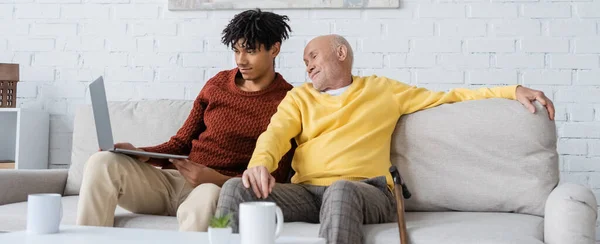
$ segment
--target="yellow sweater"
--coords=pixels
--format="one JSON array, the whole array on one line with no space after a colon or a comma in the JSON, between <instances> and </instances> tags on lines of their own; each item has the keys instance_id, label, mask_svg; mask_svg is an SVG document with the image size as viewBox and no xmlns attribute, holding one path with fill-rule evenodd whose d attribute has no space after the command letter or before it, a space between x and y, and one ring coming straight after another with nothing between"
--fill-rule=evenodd
<instances>
[{"instance_id":1,"label":"yellow sweater","mask_svg":"<svg viewBox=\"0 0 600 244\"><path fill-rule=\"evenodd\" d=\"M296 173L291 182L323 186L327 186L340 179L353 180L361 180L386 175L389 186L393 188L393 182L388 170L391 164L390 158L391 136L400 116L447 103L489 98L502 98L515 99L516 86L476 89L455 89L448 92L435 92L402 83L383 77L372 76L368 77L355 77L351 85L340 96L332 96L318 91L309 83L291 90L282 101L267 128L259 137L248 167L266 166L271 173L275 170L282 156L291 148L290 139L295 138L298 145L293 158L292 166Z\"/></svg>"}]
</instances>

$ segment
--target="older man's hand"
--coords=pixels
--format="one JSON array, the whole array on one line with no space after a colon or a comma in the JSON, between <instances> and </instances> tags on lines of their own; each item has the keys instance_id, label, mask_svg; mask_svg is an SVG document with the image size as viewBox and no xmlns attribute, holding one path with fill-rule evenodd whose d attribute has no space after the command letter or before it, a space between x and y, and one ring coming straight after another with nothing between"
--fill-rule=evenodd
<instances>
[{"instance_id":1,"label":"older man's hand","mask_svg":"<svg viewBox=\"0 0 600 244\"><path fill-rule=\"evenodd\" d=\"M535 113L535 107L532 102L537 100L541 104L548 110L549 118L550 120L554 120L555 113L555 109L553 104L551 100L545 96L545 94L541 91L535 90L521 86L518 86L516 90L516 99L524 105L530 112Z\"/></svg>"},{"instance_id":2,"label":"older man's hand","mask_svg":"<svg viewBox=\"0 0 600 244\"><path fill-rule=\"evenodd\" d=\"M262 199L266 199L272 191L276 181L274 177L269 173L268 169L264 166L256 166L247 169L243 174L242 179L243 185L247 188L252 188L257 198Z\"/></svg>"}]
</instances>

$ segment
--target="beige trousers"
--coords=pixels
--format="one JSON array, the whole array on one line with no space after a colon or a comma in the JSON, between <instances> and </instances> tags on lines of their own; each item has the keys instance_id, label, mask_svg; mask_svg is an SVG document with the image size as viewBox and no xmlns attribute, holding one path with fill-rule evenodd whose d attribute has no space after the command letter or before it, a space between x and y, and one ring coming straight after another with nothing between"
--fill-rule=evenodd
<instances>
[{"instance_id":1,"label":"beige trousers","mask_svg":"<svg viewBox=\"0 0 600 244\"><path fill-rule=\"evenodd\" d=\"M114 226L114 215L117 204L130 212L143 214L177 216L180 231L207 231L210 219L215 214L220 188L214 184L203 184L193 188L177 170L161 170L126 155L107 152L98 152L91 156L85 166L78 207L77 225Z\"/></svg>"}]
</instances>

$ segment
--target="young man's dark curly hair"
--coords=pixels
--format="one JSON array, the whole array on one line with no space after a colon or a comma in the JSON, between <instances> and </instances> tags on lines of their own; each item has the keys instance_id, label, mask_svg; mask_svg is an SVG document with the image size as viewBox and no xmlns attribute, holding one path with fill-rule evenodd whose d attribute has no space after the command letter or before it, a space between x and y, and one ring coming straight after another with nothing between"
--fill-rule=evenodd
<instances>
[{"instance_id":1,"label":"young man's dark curly hair","mask_svg":"<svg viewBox=\"0 0 600 244\"><path fill-rule=\"evenodd\" d=\"M290 26L285 22L290 19L284 15L280 15L270 12L264 12L259 9L247 10L234 16L222 33L222 43L232 48L239 40L243 40L243 43L239 43L243 47L247 49L259 49L261 43L268 51L277 42L281 43L281 42L289 37L288 32L292 32Z\"/></svg>"}]
</instances>

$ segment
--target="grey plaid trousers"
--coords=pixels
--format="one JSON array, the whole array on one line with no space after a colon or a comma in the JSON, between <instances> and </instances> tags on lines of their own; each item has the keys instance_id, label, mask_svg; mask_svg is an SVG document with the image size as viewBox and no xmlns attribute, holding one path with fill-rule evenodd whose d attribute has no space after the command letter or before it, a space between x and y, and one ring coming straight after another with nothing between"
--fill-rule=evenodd
<instances>
[{"instance_id":1,"label":"grey plaid trousers","mask_svg":"<svg viewBox=\"0 0 600 244\"><path fill-rule=\"evenodd\" d=\"M238 234L238 209L240 203L251 201L266 201L275 202L282 210L285 222L298 222L321 223L319 236L326 239L328 244L356 244L363 243L363 233L361 228L363 224L373 224L393 222L397 221L396 206L395 198L387 186L385 177L383 176L361 181L338 180L329 186L319 186L296 184L276 184L272 192L267 199L258 200L251 188L247 189L243 186L241 178L232 178L223 185L220 195L217 208L217 215L233 213L234 220L232 226L234 232Z\"/></svg>"}]
</instances>

